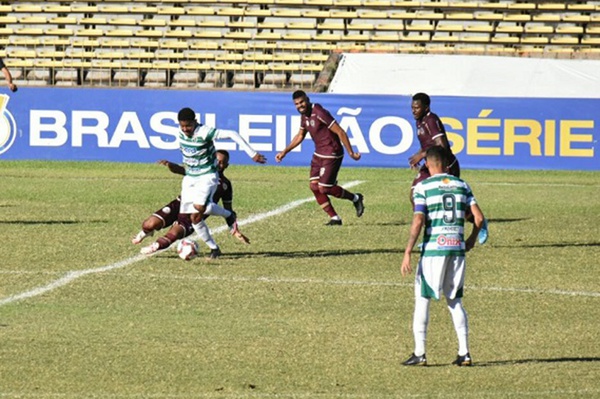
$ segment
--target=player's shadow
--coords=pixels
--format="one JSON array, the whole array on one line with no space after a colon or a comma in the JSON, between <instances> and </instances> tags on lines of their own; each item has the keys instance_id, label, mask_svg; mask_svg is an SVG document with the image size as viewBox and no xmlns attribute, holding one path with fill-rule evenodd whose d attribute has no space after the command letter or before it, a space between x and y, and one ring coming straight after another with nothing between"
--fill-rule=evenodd
<instances>
[{"instance_id":1,"label":"player's shadow","mask_svg":"<svg viewBox=\"0 0 600 399\"><path fill-rule=\"evenodd\" d=\"M600 362L600 357L558 357L560 358L535 359L537 358L525 359L501 360L496 361L482 362L477 362L473 364L480 367L486 367L509 366L520 364L547 363L570 363L574 362L576 363L583 362L581 363L592 362Z\"/></svg>"},{"instance_id":2,"label":"player's shadow","mask_svg":"<svg viewBox=\"0 0 600 399\"><path fill-rule=\"evenodd\" d=\"M382 248L380 249L366 249L344 250L327 250L305 251L275 251L253 252L235 252L224 254L224 257L230 258L259 257L290 258L308 258L331 257L354 255L385 254L396 254L405 252L403 248L395 248L391 249L387 248Z\"/></svg>"},{"instance_id":3,"label":"player's shadow","mask_svg":"<svg viewBox=\"0 0 600 399\"><path fill-rule=\"evenodd\" d=\"M0 226L1 224L20 225L62 225L81 224L85 223L85 224L108 223L108 220L94 220L90 221L76 220L46 220L48 221L40 220L37 221L33 220L9 220L7 221L0 221Z\"/></svg>"},{"instance_id":4,"label":"player's shadow","mask_svg":"<svg viewBox=\"0 0 600 399\"><path fill-rule=\"evenodd\" d=\"M600 246L600 242L596 242L582 243L571 243L567 242L555 243L531 244L525 244L521 245L517 244L513 245L494 245L495 248L553 248L576 247L595 247Z\"/></svg>"}]
</instances>

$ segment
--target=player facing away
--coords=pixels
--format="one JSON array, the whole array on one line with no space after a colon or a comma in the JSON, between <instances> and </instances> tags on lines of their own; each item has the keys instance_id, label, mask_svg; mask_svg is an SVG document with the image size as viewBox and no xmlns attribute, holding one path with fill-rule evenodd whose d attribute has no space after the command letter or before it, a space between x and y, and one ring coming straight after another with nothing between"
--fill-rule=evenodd
<instances>
[{"instance_id":1,"label":"player facing away","mask_svg":"<svg viewBox=\"0 0 600 399\"><path fill-rule=\"evenodd\" d=\"M418 173L412 183L411 188L410 199L412 204L413 198L413 191L416 184L432 176L426 164L427 163L420 164L424 158L427 150L433 146L439 146L443 148L447 151L448 166L445 172L460 178L460 168L459 161L453 153L443 124L438 116L432 112L430 108L431 102L429 95L422 93L417 93L412 98L412 103L411 107L413 116L416 122L417 136L420 143L420 150L409 158L409 164L412 169L418 169ZM485 220L479 234L479 240L480 244L484 244L488 238L488 234L487 221ZM469 221L472 219L470 215L468 217Z\"/></svg>"},{"instance_id":2,"label":"player facing away","mask_svg":"<svg viewBox=\"0 0 600 399\"><path fill-rule=\"evenodd\" d=\"M204 215L215 215L225 217L232 233L237 232L236 214L218 205L212 201L218 182L215 141L219 139L231 139L238 144L247 155L255 162L262 164L266 163L266 158L252 149L245 139L235 131L215 128L204 125L197 122L195 113L191 108L185 107L178 112L179 132L178 139L180 149L182 153L185 172L182 182L180 214L189 215L193 229L197 234L211 249L211 258L218 257L221 252L203 219Z\"/></svg>"},{"instance_id":3,"label":"player facing away","mask_svg":"<svg viewBox=\"0 0 600 399\"><path fill-rule=\"evenodd\" d=\"M352 159L357 161L361 158L361 154L353 151L346 133L339 125L330 113L319 104L312 104L304 91L296 90L292 96L295 107L301 115L301 125L298 132L287 147L276 155L276 161L281 162L288 153L301 144L308 132L315 144L315 151L312 158L310 173L310 188L314 195L317 202L330 217L328 226L342 225L342 220L336 212L330 200L330 196L341 199L352 201L355 208L357 217L361 217L364 212L363 195L359 193L353 194L337 184L337 176L341 166L344 155L344 147Z\"/></svg>"},{"instance_id":4,"label":"player facing away","mask_svg":"<svg viewBox=\"0 0 600 399\"><path fill-rule=\"evenodd\" d=\"M414 212L408 240L401 266L401 272L404 277L412 272L411 264L411 252L424 228L423 245L415 276L415 306L413 318L414 353L402 364L408 366L427 366L426 349L426 339L429 316L429 307L431 299L439 300L443 291L458 339L458 355L453 364L459 366L471 366L472 362L468 342L468 319L462 303L465 275L465 252L473 248L480 229L483 224L484 217L468 184L457 177L447 173L447 150L439 146L432 146L426 152L426 163L432 176L417 184L413 189ZM464 240L465 221L467 209L471 211L474 221L472 231L468 238Z\"/></svg>"},{"instance_id":5,"label":"player facing away","mask_svg":"<svg viewBox=\"0 0 600 399\"><path fill-rule=\"evenodd\" d=\"M169 231L149 246L142 248L140 252L144 254L149 254L167 248L175 241L191 235L193 232L189 215L179 215L180 207L180 197L178 197L161 208L145 219L142 225L142 229L132 240L132 244L139 244L147 237L153 235L155 231L170 226ZM233 200L233 189L231 183L224 173L225 169L229 166L229 153L224 150L217 150L216 155L219 178L218 185L213 198L214 203L222 202L224 208L233 212L232 206ZM159 164L167 166L174 173L184 175L186 170L181 166L162 159ZM231 233L242 242L248 244L250 240L238 230ZM215 259L220 255L220 251L212 251L208 258ZM205 220L209 215L204 215Z\"/></svg>"}]
</instances>

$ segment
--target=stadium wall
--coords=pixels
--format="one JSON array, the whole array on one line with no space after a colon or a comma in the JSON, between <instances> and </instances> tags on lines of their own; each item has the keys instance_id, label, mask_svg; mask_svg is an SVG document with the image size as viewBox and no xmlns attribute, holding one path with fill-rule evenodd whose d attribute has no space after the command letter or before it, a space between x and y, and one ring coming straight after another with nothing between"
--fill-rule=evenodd
<instances>
[{"instance_id":1,"label":"stadium wall","mask_svg":"<svg viewBox=\"0 0 600 399\"><path fill-rule=\"evenodd\" d=\"M265 154L272 164L277 152L283 149L298 130L299 118L289 93L129 89L44 88L23 88L18 93L0 94L0 159L11 160L39 159L44 160L93 160L127 162L154 162L160 159L180 162L176 139L176 114L180 108L189 106L198 111L200 122L223 128L238 130L259 151ZM442 119L463 168L478 169L525 169L600 170L600 157L597 151L600 121L600 99L468 97L435 96L434 110ZM360 162L345 161L345 166L380 167L407 167L408 157L418 149L409 96L376 95L310 94L311 100L325 106L348 132L351 142L363 155ZM307 166L314 147L307 139L301 147L286 157L285 166ZM222 142L220 147L231 151L235 163L248 164L252 162L231 142Z\"/></svg>"}]
</instances>

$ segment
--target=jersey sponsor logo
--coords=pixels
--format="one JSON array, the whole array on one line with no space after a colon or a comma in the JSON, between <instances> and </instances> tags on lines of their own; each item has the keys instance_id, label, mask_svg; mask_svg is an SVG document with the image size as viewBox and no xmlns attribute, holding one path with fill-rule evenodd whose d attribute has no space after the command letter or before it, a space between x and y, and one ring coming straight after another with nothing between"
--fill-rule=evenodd
<instances>
[{"instance_id":1,"label":"jersey sponsor logo","mask_svg":"<svg viewBox=\"0 0 600 399\"><path fill-rule=\"evenodd\" d=\"M439 236L438 236L436 241L439 247L449 248L450 247L456 247L460 248L461 246L461 242L460 238L456 236L451 236L441 235Z\"/></svg>"},{"instance_id":2,"label":"jersey sponsor logo","mask_svg":"<svg viewBox=\"0 0 600 399\"><path fill-rule=\"evenodd\" d=\"M0 97L0 154L4 153L10 149L14 142L17 134L17 128L15 120L11 112L7 109L7 105L10 99L9 95L3 94Z\"/></svg>"}]
</instances>

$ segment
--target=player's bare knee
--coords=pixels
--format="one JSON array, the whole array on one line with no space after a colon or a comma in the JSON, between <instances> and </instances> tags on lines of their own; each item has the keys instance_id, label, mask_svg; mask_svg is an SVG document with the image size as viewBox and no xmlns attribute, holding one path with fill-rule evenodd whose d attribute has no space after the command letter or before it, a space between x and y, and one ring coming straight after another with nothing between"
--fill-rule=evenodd
<instances>
[{"instance_id":1,"label":"player's bare knee","mask_svg":"<svg viewBox=\"0 0 600 399\"><path fill-rule=\"evenodd\" d=\"M193 224L197 224L201 222L202 220L202 213L194 213L190 215L191 223Z\"/></svg>"},{"instance_id":2,"label":"player's bare knee","mask_svg":"<svg viewBox=\"0 0 600 399\"><path fill-rule=\"evenodd\" d=\"M142 229L147 232L151 232L152 231L161 229L163 226L163 221L155 217L148 217L142 224Z\"/></svg>"}]
</instances>

